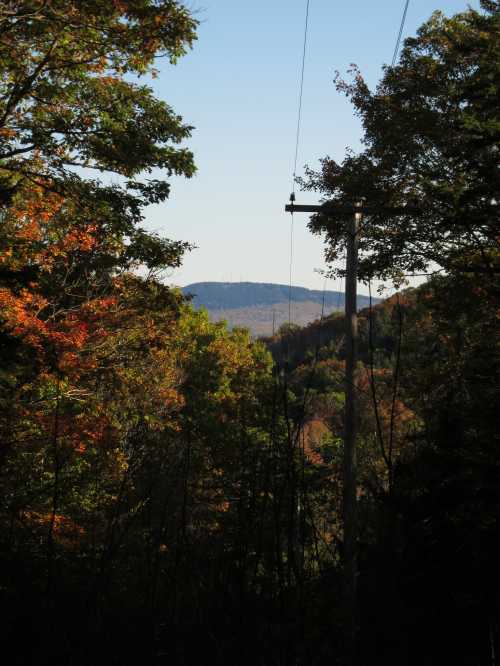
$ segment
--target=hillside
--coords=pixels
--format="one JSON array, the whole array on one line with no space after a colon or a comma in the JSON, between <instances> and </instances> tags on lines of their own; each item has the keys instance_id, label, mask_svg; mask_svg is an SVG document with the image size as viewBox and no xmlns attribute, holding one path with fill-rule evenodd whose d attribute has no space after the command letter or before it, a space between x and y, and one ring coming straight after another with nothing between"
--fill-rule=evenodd
<instances>
[{"instance_id":1,"label":"hillside","mask_svg":"<svg viewBox=\"0 0 500 666\"><path fill-rule=\"evenodd\" d=\"M244 326L249 328L254 335L269 335L289 319L289 286L281 284L242 282L237 283L221 282L201 282L188 285L182 289L183 293L191 295L194 307L205 307L213 321L226 320L230 326ZM293 286L291 291L292 303L292 322L302 327L319 318L323 309L325 315L337 310L342 310L344 306L344 293L336 291L311 290L303 287ZM368 296L358 296L358 308L366 307L369 302ZM373 299L374 304L380 299Z\"/></svg>"}]
</instances>

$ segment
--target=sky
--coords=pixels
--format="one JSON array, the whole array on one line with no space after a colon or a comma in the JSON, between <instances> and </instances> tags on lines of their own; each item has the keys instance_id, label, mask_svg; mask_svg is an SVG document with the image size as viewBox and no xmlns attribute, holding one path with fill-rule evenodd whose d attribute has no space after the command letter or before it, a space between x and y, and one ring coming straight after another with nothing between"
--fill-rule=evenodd
<instances>
[{"instance_id":1,"label":"sky","mask_svg":"<svg viewBox=\"0 0 500 666\"><path fill-rule=\"evenodd\" d=\"M186 255L182 266L166 276L167 282L181 286L200 281L240 281L288 283L290 271L290 215L283 211L291 192L306 0L201 0L188 1L200 24L194 48L174 66L163 60L158 60L159 77L150 82L157 96L167 102L195 130L186 144L193 152L198 171L192 179L173 178L170 201L147 209L146 227L172 239L189 241L198 247ZM391 61L403 12L404 0L352 0L345 2L310 0L310 9L297 174L302 174L304 164L316 169L320 158L327 155L341 161L347 147L360 150L361 125L347 99L337 92L332 81L337 70L345 76L350 64L356 62L369 86L374 89L382 73L382 66ZM324 288L323 239L307 231L308 215L294 215L292 284L315 289ZM449 15L465 10L468 4L477 9L480 1L450 0L410 0L403 37L413 35L435 9ZM298 192L297 203L317 203L315 194ZM330 280L327 289L341 288Z\"/></svg>"}]
</instances>

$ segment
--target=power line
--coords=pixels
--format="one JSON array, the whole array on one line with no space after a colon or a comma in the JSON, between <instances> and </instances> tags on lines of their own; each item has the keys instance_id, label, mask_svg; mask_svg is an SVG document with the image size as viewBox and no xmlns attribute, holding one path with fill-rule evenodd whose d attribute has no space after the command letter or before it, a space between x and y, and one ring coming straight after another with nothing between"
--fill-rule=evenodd
<instances>
[{"instance_id":1,"label":"power line","mask_svg":"<svg viewBox=\"0 0 500 666\"><path fill-rule=\"evenodd\" d=\"M292 187L292 193L295 193L295 182L300 140L302 108L302 104L304 84L305 62L306 58L307 42L308 35L309 15L310 0L307 0L306 8L304 32L302 58L299 91L298 111L297 120L295 150Z\"/></svg>"},{"instance_id":2,"label":"power line","mask_svg":"<svg viewBox=\"0 0 500 666\"><path fill-rule=\"evenodd\" d=\"M307 0L306 7L304 31L302 55L298 105L297 122L295 142L295 146L294 163L292 177L292 193L289 199L293 202L295 199L295 187L296 173L299 150L302 113L302 106L304 83L305 65L307 46L310 0ZM290 240L289 284L289 301L288 305L289 315L289 326L292 322L292 288L293 266L293 213L291 217Z\"/></svg>"},{"instance_id":3,"label":"power line","mask_svg":"<svg viewBox=\"0 0 500 666\"><path fill-rule=\"evenodd\" d=\"M302 56L300 74L298 105L296 133L295 140L295 147L292 178L292 191L290 198L292 206L294 207L295 197L296 174L300 143L303 95L305 74L305 66L307 49L310 7L310 0L307 0L306 4L305 21L304 27ZM289 325L292 321L292 293L293 259L294 222L292 209L291 213L290 244L289 271L289 304L288 302ZM410 0L405 0L404 8L391 63L393 68L398 56L402 37L406 21Z\"/></svg>"},{"instance_id":4,"label":"power line","mask_svg":"<svg viewBox=\"0 0 500 666\"><path fill-rule=\"evenodd\" d=\"M409 5L409 0L406 0L405 4L402 18L399 30L395 47L391 64L391 67L394 67L399 51L402 36L406 20L407 13Z\"/></svg>"}]
</instances>

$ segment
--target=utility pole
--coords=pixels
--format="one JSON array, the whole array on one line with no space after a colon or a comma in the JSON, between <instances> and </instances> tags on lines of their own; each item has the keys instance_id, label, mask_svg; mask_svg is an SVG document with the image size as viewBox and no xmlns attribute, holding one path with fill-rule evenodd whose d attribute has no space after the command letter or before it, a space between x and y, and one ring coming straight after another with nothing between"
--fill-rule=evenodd
<instances>
[{"instance_id":1,"label":"utility pole","mask_svg":"<svg viewBox=\"0 0 500 666\"><path fill-rule=\"evenodd\" d=\"M345 286L346 354L345 383L344 441L343 470L344 479L343 508L344 554L344 585L347 631L348 663L354 666L357 660L357 541L358 531L357 508L357 467L356 444L358 420L356 376L358 337L357 304L357 282L359 233L363 215L375 214L389 216L418 215L418 209L409 206L399 207L371 207L360 201L352 206L327 203L320 205L296 205L292 199L291 204L285 206L285 212L319 213L329 217L350 216L346 231L346 248L347 252Z\"/></svg>"},{"instance_id":2,"label":"utility pole","mask_svg":"<svg viewBox=\"0 0 500 666\"><path fill-rule=\"evenodd\" d=\"M348 653L352 664L356 664L357 590L357 535L358 531L357 510L357 463L356 440L358 425L358 416L356 380L357 351L358 345L357 286L359 232L362 214L355 211L348 223L346 243L347 254L346 261L345 296L346 350L345 383L344 444L343 453L343 507L345 595L348 635ZM361 208L361 202L355 208Z\"/></svg>"},{"instance_id":3,"label":"utility pole","mask_svg":"<svg viewBox=\"0 0 500 666\"><path fill-rule=\"evenodd\" d=\"M346 241L347 256L346 261L345 294L346 348L344 431L343 464L343 520L344 542L344 587L347 635L347 652L350 665L356 664L357 594L357 490L356 441L358 417L355 370L357 363L358 331L357 304L357 278L359 231L362 214L362 205L360 201L355 206L330 208L332 213L341 214L348 212L351 216L347 226ZM284 209L291 212L325 212L325 206L297 206L292 203Z\"/></svg>"}]
</instances>

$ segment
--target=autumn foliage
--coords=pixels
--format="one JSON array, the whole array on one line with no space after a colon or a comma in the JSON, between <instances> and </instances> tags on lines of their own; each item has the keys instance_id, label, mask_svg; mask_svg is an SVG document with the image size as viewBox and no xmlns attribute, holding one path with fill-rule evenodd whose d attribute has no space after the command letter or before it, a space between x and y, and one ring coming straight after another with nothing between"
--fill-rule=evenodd
<instances>
[{"instance_id":1,"label":"autumn foliage","mask_svg":"<svg viewBox=\"0 0 500 666\"><path fill-rule=\"evenodd\" d=\"M346 663L343 591L342 458L345 393L345 321L338 312L304 328L286 325L271 339L255 341L248 331L213 322L165 281L166 271L179 266L190 246L147 231L144 207L167 200L172 174L190 177L195 169L191 153L183 144L193 130L140 79L156 75L155 58L165 55L172 64L194 43L197 21L178 0L11 0L0 5L0 600L2 645L18 665L179 664L338 666ZM488 665L494 662L499 620L498 533L500 470L497 443L498 295L496 233L498 114L492 102L498 85L498 2L482 0L482 13L472 10L448 20L437 13L405 47L400 65L387 69L380 87L372 94L359 76L352 86L340 83L362 115L367 136L365 153L339 164L326 159L305 185L341 202L363 192L376 202L403 205L419 194L425 207L420 223L373 218L361 239L361 277L384 277L439 264L442 269L417 289L406 289L359 313L360 345L355 381L360 410L358 445L359 579L358 635L360 663ZM314 231L327 230L327 258L334 260L344 243L345 229L317 216L310 225Z\"/></svg>"}]
</instances>

